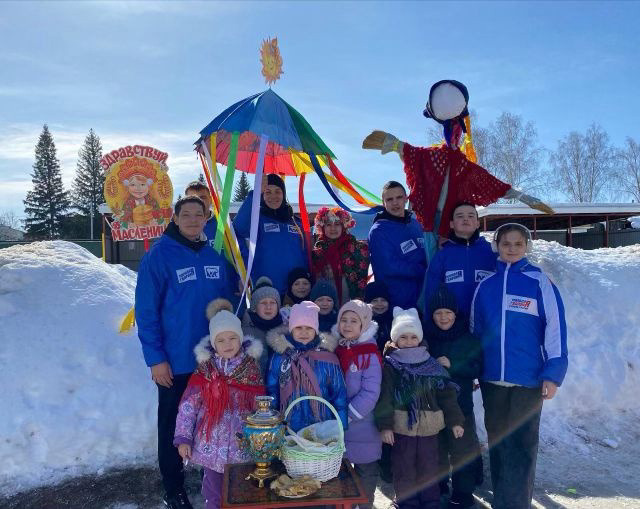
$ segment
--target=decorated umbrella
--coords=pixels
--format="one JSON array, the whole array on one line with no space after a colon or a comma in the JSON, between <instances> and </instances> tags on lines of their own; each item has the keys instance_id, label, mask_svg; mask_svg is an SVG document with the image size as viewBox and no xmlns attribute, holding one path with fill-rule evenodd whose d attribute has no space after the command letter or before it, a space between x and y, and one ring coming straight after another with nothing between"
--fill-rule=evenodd
<instances>
[{"instance_id":1,"label":"decorated umbrella","mask_svg":"<svg viewBox=\"0 0 640 509\"><path fill-rule=\"evenodd\" d=\"M299 176L299 196L300 214L307 243L310 244L310 225L305 205L303 189L306 173L315 172L336 203L348 210L353 210L341 201L334 188L344 191L366 208L355 212L374 213L381 209L378 198L343 175L332 160L336 157L302 115L270 88L265 91L240 100L215 117L200 133L194 147L199 154L214 200L214 210L218 219L218 227L214 247L219 250L229 237L229 228L233 239L231 248L235 251L236 240L228 218L234 170L238 170L255 174L254 189L260 189L263 173ZM282 63L276 39L266 40L261 48L263 67L262 72L268 84L275 82L282 73ZM252 205L251 228L249 243L249 256L246 272L239 271L244 280L246 291L255 249L259 214L260 194L254 193ZM227 170L223 184L217 169L217 162L227 166ZM322 166L329 167L329 173L324 172Z\"/></svg>"},{"instance_id":2,"label":"decorated umbrella","mask_svg":"<svg viewBox=\"0 0 640 509\"><path fill-rule=\"evenodd\" d=\"M208 143L212 134L216 134L216 162L228 166L233 133L238 133L237 152L234 169L250 173L256 173L261 135L267 137L264 159L263 173L276 173L282 175L296 175L313 170L300 165L296 155L304 157L304 154L318 154L335 158L334 154L312 128L302 115L270 88L262 92L246 98L232 105L216 117L201 131L196 146L200 148L202 142Z\"/></svg>"}]
</instances>

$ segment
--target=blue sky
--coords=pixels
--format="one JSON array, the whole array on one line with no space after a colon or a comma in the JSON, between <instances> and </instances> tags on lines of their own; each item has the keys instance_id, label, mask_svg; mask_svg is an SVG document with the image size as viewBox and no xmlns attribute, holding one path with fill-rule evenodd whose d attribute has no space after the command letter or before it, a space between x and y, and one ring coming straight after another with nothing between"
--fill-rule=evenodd
<instances>
[{"instance_id":1,"label":"blue sky","mask_svg":"<svg viewBox=\"0 0 640 509\"><path fill-rule=\"evenodd\" d=\"M403 179L398 157L360 149L362 140L373 128L385 129L414 144L425 143L426 130L434 124L421 116L431 83L444 78L460 79L470 90L470 107L478 114L478 125L487 125L504 111L514 112L535 123L541 145L553 150L558 139L573 130L584 131L593 122L599 123L619 146L627 135L639 139L638 63L640 4L629 2L475 2L471 3L383 2L202 2L1 2L0 13L0 212L10 210L23 215L22 199L31 186L30 177L34 147L43 124L48 123L57 146L65 184L70 185L75 172L77 153L90 127L100 136L105 150L136 143L150 144L169 153L169 167L177 192L199 173L199 164L191 149L199 130L231 103L267 88L260 73L259 46L264 38L277 35L284 62L284 74L273 89L302 113L338 157L337 164L344 173L374 192L389 178ZM315 177L310 177L305 189L308 202L327 202L329 197ZM296 184L293 178L288 186L293 192Z\"/></svg>"}]
</instances>

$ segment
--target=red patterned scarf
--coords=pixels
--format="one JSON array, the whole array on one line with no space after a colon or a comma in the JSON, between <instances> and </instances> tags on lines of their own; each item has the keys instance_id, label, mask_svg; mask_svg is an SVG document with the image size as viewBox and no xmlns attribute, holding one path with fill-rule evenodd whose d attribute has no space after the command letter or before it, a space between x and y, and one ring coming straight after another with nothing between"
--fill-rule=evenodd
<instances>
[{"instance_id":1,"label":"red patterned scarf","mask_svg":"<svg viewBox=\"0 0 640 509\"><path fill-rule=\"evenodd\" d=\"M198 428L198 433L204 428L206 432L206 437L209 441L211 429L219 422L227 409L237 412L244 413L250 412L254 407L255 396L265 394L265 387L263 383L259 368L254 360L247 355L237 368L228 376L220 373L212 359L199 365L196 371L190 378L188 385L198 388L202 393L204 413Z\"/></svg>"},{"instance_id":2,"label":"red patterned scarf","mask_svg":"<svg viewBox=\"0 0 640 509\"><path fill-rule=\"evenodd\" d=\"M361 295L366 284L368 263L368 249L364 243L359 243L352 234L345 232L337 239L329 239L321 232L313 250L313 271L314 275L322 274L326 266L330 267L338 295L339 303L343 301L342 293L343 287L343 275L346 280L351 293L350 298L355 298ZM360 259L366 259L365 267L361 266Z\"/></svg>"},{"instance_id":3,"label":"red patterned scarf","mask_svg":"<svg viewBox=\"0 0 640 509\"><path fill-rule=\"evenodd\" d=\"M371 356L373 355L377 356L381 366L383 362L382 357L378 349L377 344L373 343L364 343L350 346L338 346L335 352L339 359L342 371L345 375L351 364L355 364L358 370L362 370L366 369L370 366Z\"/></svg>"}]
</instances>

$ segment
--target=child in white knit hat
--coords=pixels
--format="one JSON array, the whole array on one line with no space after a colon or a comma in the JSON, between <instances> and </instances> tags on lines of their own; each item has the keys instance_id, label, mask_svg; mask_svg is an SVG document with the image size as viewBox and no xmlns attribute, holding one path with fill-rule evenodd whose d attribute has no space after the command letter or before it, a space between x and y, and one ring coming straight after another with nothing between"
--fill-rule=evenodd
<instances>
[{"instance_id":1,"label":"child in white knit hat","mask_svg":"<svg viewBox=\"0 0 640 509\"><path fill-rule=\"evenodd\" d=\"M438 433L447 426L457 439L463 435L464 416L457 402L457 391L446 370L428 353L427 348L422 342L423 332L417 311L413 308L405 310L395 306L393 313L394 317L391 330L391 341L386 345L380 397L375 409L375 419L383 441L392 446L391 459L396 502L399 509L420 508L439 508L438 465Z\"/></svg>"},{"instance_id":2,"label":"child in white knit hat","mask_svg":"<svg viewBox=\"0 0 640 509\"><path fill-rule=\"evenodd\" d=\"M221 503L222 476L225 464L248 461L249 457L241 449L235 438L235 433L243 430L243 418L254 409L255 396L265 394L265 388L258 360L262 352L262 343L248 336L243 338L240 320L233 314L231 303L224 299L215 299L207 308L210 335L204 337L194 349L198 366L189 381L179 406L174 438L174 443L182 459L204 467L202 490L206 509L218 509Z\"/></svg>"}]
</instances>

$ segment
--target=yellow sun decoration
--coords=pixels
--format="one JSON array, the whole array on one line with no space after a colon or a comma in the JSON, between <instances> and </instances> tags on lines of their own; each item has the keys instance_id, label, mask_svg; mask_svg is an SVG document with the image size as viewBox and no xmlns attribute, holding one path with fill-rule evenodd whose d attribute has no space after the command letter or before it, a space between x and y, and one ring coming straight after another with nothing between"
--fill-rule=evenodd
<instances>
[{"instance_id":1,"label":"yellow sun decoration","mask_svg":"<svg viewBox=\"0 0 640 509\"><path fill-rule=\"evenodd\" d=\"M270 85L279 79L282 72L282 58L278 47L277 38L270 39L268 37L263 43L260 50L262 67L262 74L265 78L266 83Z\"/></svg>"}]
</instances>

